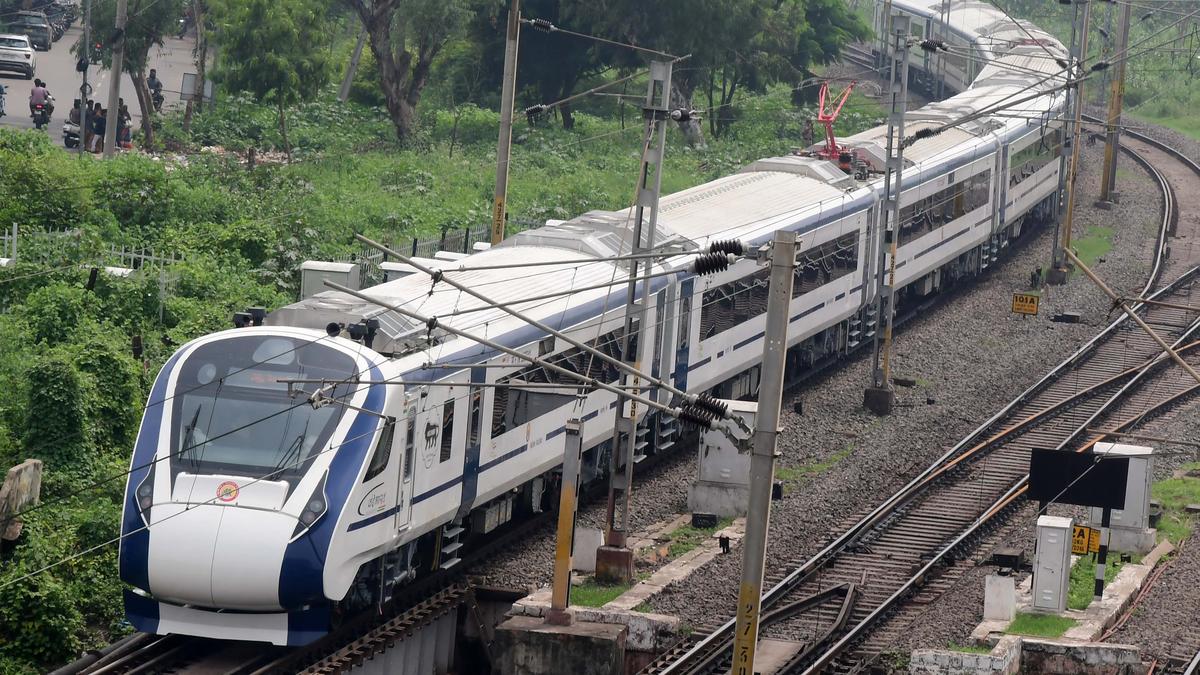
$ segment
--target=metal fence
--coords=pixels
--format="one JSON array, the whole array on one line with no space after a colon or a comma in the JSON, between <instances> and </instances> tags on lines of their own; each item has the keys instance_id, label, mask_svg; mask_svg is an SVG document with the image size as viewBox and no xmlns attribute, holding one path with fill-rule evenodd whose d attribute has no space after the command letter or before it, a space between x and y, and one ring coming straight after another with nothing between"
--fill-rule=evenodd
<instances>
[{"instance_id":1,"label":"metal fence","mask_svg":"<svg viewBox=\"0 0 1200 675\"><path fill-rule=\"evenodd\" d=\"M72 250L73 245L82 241L82 232L74 229L46 231L40 230L22 230L15 224L7 231L0 232L0 257L25 262L48 264L66 264L79 252ZM94 266L101 265L135 270L145 268L165 269L183 260L182 254L173 252L163 254L147 247L112 246L95 258L77 261L82 266L89 265Z\"/></svg>"}]
</instances>

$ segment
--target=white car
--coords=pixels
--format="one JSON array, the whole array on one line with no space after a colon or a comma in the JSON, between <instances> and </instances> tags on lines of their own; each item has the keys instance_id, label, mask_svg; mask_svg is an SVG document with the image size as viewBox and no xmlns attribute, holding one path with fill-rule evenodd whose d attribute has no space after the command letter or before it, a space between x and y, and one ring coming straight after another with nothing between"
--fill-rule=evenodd
<instances>
[{"instance_id":1,"label":"white car","mask_svg":"<svg viewBox=\"0 0 1200 675\"><path fill-rule=\"evenodd\" d=\"M36 55L28 37L23 35L0 34L0 71L13 71L21 73L28 79L33 79L36 68Z\"/></svg>"}]
</instances>

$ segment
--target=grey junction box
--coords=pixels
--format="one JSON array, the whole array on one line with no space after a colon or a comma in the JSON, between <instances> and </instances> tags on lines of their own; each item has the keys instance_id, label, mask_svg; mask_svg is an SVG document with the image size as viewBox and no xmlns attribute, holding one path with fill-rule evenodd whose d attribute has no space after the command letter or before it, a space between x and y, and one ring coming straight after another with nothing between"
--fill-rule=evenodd
<instances>
[{"instance_id":1,"label":"grey junction box","mask_svg":"<svg viewBox=\"0 0 1200 675\"><path fill-rule=\"evenodd\" d=\"M1032 604L1035 609L1050 612L1061 612L1066 610L1070 574L1072 531L1073 522L1071 518L1054 516L1040 516L1037 521L1037 545L1032 586Z\"/></svg>"},{"instance_id":2,"label":"grey junction box","mask_svg":"<svg viewBox=\"0 0 1200 675\"><path fill-rule=\"evenodd\" d=\"M1128 469L1125 498L1125 509L1113 509L1110 514L1109 549L1118 551L1146 553L1155 545L1155 532L1149 528L1149 506L1153 475L1153 448L1115 443L1096 443L1093 452L1099 456L1128 458ZM1101 526L1103 509L1093 507L1088 510L1092 526L1097 527Z\"/></svg>"},{"instance_id":3,"label":"grey junction box","mask_svg":"<svg viewBox=\"0 0 1200 675\"><path fill-rule=\"evenodd\" d=\"M688 508L693 513L707 513L722 517L744 516L748 508L750 459L749 446L750 435L729 423L732 435L745 443L745 450L740 449L723 429L705 431L700 435L698 453L698 477L688 489ZM757 402L723 400L729 406L732 414L744 420L750 429L754 429L757 410Z\"/></svg>"}]
</instances>

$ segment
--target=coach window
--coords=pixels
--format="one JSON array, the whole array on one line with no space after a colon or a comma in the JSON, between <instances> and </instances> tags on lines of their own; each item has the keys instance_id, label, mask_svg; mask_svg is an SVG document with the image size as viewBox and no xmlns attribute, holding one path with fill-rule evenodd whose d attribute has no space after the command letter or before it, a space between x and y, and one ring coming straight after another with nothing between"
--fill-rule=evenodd
<instances>
[{"instance_id":1,"label":"coach window","mask_svg":"<svg viewBox=\"0 0 1200 675\"><path fill-rule=\"evenodd\" d=\"M481 421L482 413L481 408L482 392L480 387L472 387L471 389L468 446L474 446L480 444Z\"/></svg>"},{"instance_id":2,"label":"coach window","mask_svg":"<svg viewBox=\"0 0 1200 675\"><path fill-rule=\"evenodd\" d=\"M1012 155L1010 161L1009 181L1011 186L1018 184L1052 162L1057 162L1059 158L1061 130L1053 129L1028 146Z\"/></svg>"},{"instance_id":3,"label":"coach window","mask_svg":"<svg viewBox=\"0 0 1200 675\"><path fill-rule=\"evenodd\" d=\"M453 430L455 399L451 398L444 404L441 434L441 441L439 462L445 462L449 460L451 456L453 440Z\"/></svg>"},{"instance_id":4,"label":"coach window","mask_svg":"<svg viewBox=\"0 0 1200 675\"><path fill-rule=\"evenodd\" d=\"M390 459L392 443L393 442L395 422L394 418L387 418L384 423L378 444L375 448L365 476L363 480L365 482L374 478L384 471Z\"/></svg>"},{"instance_id":5,"label":"coach window","mask_svg":"<svg viewBox=\"0 0 1200 675\"><path fill-rule=\"evenodd\" d=\"M793 285L792 297L795 298L842 277L855 271L858 266L858 249L859 235L857 231L812 248L801 254L798 258Z\"/></svg>"},{"instance_id":6,"label":"coach window","mask_svg":"<svg viewBox=\"0 0 1200 675\"><path fill-rule=\"evenodd\" d=\"M411 478L413 470L413 462L415 446L415 429L416 407L409 409L407 415L403 474L405 479Z\"/></svg>"}]
</instances>

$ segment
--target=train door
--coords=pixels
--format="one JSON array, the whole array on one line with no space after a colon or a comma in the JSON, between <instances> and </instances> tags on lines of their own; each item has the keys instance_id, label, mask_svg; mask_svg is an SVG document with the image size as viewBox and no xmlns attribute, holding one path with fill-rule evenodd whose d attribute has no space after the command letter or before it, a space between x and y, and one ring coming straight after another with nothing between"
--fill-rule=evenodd
<instances>
[{"instance_id":1,"label":"train door","mask_svg":"<svg viewBox=\"0 0 1200 675\"><path fill-rule=\"evenodd\" d=\"M688 375L690 348L692 341L692 307L696 278L692 277L683 281L680 285L677 316L678 316L678 337L675 341L674 370L673 383L676 388L684 391L688 391Z\"/></svg>"},{"instance_id":2,"label":"train door","mask_svg":"<svg viewBox=\"0 0 1200 675\"><path fill-rule=\"evenodd\" d=\"M413 493L415 453L417 429L416 424L417 409L415 403L406 398L406 408L396 430L395 445L403 450L399 454L401 463L397 478L397 491L396 512L393 525L396 532L404 528L409 524Z\"/></svg>"},{"instance_id":3,"label":"train door","mask_svg":"<svg viewBox=\"0 0 1200 675\"><path fill-rule=\"evenodd\" d=\"M657 378L664 379L664 374L671 371L672 352L666 347L671 343L674 332L674 326L672 322L676 291L674 283L658 292L655 303L654 324L656 330L654 355L652 363L652 376ZM660 391L656 400L663 401L666 394Z\"/></svg>"},{"instance_id":4,"label":"train door","mask_svg":"<svg viewBox=\"0 0 1200 675\"><path fill-rule=\"evenodd\" d=\"M407 497L399 492L402 457L400 447L402 403L392 394L385 405L382 416L373 421L378 424L378 437L369 452L367 463L360 485L347 505L352 519L345 535L347 550L366 550L391 541L395 532L393 528L394 514L407 504Z\"/></svg>"}]
</instances>

